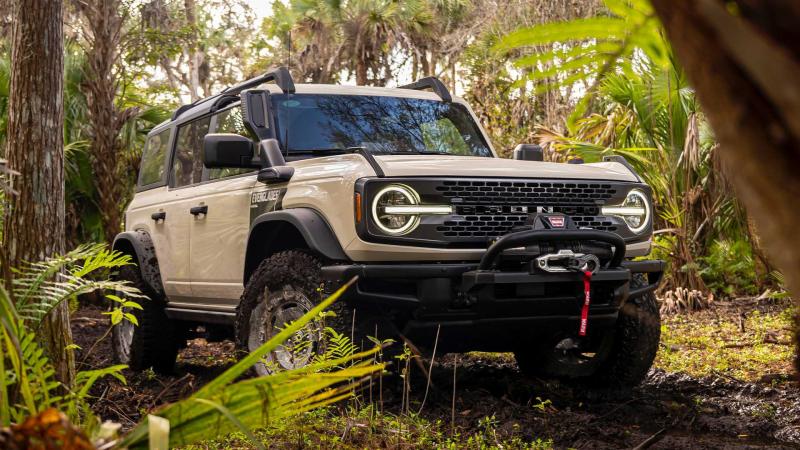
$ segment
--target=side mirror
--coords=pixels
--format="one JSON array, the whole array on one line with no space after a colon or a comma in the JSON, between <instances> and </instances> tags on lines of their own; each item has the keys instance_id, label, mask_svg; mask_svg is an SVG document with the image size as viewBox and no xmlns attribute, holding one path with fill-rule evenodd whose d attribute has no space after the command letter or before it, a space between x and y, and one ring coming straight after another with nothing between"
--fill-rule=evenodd
<instances>
[{"instance_id":1,"label":"side mirror","mask_svg":"<svg viewBox=\"0 0 800 450\"><path fill-rule=\"evenodd\" d=\"M544 155L542 147L538 145L534 144L520 144L513 150L513 159L517 160L536 161L544 161Z\"/></svg>"},{"instance_id":2,"label":"side mirror","mask_svg":"<svg viewBox=\"0 0 800 450\"><path fill-rule=\"evenodd\" d=\"M203 161L206 168L256 168L260 167L257 161L253 161L253 143L249 138L235 134L207 134L204 138L204 144Z\"/></svg>"}]
</instances>

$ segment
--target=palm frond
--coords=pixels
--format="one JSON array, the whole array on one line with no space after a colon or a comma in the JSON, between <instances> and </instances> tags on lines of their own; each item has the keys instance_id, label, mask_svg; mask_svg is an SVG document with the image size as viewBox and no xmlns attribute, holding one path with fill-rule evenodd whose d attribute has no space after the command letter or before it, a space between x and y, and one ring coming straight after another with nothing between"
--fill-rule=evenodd
<instances>
[{"instance_id":1,"label":"palm frond","mask_svg":"<svg viewBox=\"0 0 800 450\"><path fill-rule=\"evenodd\" d=\"M523 54L514 61L517 67L525 70L528 80L533 81L538 93L575 85L579 83L589 86L583 98L576 107L573 118L581 117L590 101L597 95L597 89L608 76L619 73L634 76L640 69L642 62L667 69L672 63L670 48L663 36L660 25L649 3L644 0L603 0L610 15L543 24L520 29L505 36L493 47L495 51L514 55Z\"/></svg>"},{"instance_id":2,"label":"palm frond","mask_svg":"<svg viewBox=\"0 0 800 450\"><path fill-rule=\"evenodd\" d=\"M234 382L269 352L275 349L295 333L314 320L352 284L352 280L301 318L290 324L274 337L188 398L163 408L156 414L170 422L169 446L187 445L210 437L244 428L249 429L267 425L269 421L296 414L329 404L350 396L365 379L384 369L383 364L373 364L370 359L380 348L325 361L304 368L278 373L273 375ZM139 448L146 446L149 432L149 422L143 422L121 441L120 446ZM347 369L329 370L347 365Z\"/></svg>"}]
</instances>

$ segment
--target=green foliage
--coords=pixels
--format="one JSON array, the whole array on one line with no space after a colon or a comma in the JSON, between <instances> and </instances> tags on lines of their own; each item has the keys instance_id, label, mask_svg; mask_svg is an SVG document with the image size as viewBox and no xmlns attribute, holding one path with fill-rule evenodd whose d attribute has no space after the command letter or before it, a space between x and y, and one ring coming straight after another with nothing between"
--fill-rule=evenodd
<instances>
[{"instance_id":1,"label":"green foliage","mask_svg":"<svg viewBox=\"0 0 800 450\"><path fill-rule=\"evenodd\" d=\"M752 245L744 240L740 239L734 241L724 240L714 241L708 251L708 255L700 258L700 273L709 289L719 296L730 297L739 294L757 294L756 264L752 252Z\"/></svg>"},{"instance_id":2,"label":"green foliage","mask_svg":"<svg viewBox=\"0 0 800 450\"><path fill-rule=\"evenodd\" d=\"M272 448L354 449L385 448L407 448L469 450L505 449L512 450L543 450L553 448L553 441L532 437L516 423L509 426L501 426L496 417L489 416L479 419L480 427L476 430L464 430L459 427L453 428L448 420L432 420L416 414L398 415L384 411L380 413L378 405L372 404L362 406L356 401L345 407L328 407L315 410L287 420L273 422L267 427L252 431L257 439ZM185 450L224 449L236 449L253 446L243 434L238 432L210 441L206 441L185 447Z\"/></svg>"},{"instance_id":3,"label":"green foliage","mask_svg":"<svg viewBox=\"0 0 800 450\"><path fill-rule=\"evenodd\" d=\"M726 308L721 306L713 310L696 312L692 314L668 316L663 319L660 348L654 366L670 372L684 372L696 377L726 375L749 382L762 380L766 377L786 374L782 381L790 381L794 370L792 366L794 348L792 344L792 334L795 312L794 308L769 301L749 308L745 305Z\"/></svg>"},{"instance_id":4,"label":"green foliage","mask_svg":"<svg viewBox=\"0 0 800 450\"><path fill-rule=\"evenodd\" d=\"M266 425L278 419L308 411L350 397L354 389L368 377L383 370L383 364L372 364L371 358L380 348L355 354L347 354L341 358L327 360L302 368L237 382L235 381L266 355L313 321L351 285L351 281L299 319L286 326L282 331L188 398L167 406L156 412L158 416L169 421L169 447L191 444L235 431L240 431L258 445L250 430ZM149 420L141 423L121 441L120 446L136 448L146 447L151 432L156 432ZM331 369L344 366L348 368L336 370Z\"/></svg>"},{"instance_id":5,"label":"green foliage","mask_svg":"<svg viewBox=\"0 0 800 450\"><path fill-rule=\"evenodd\" d=\"M110 272L131 263L131 257L116 251L108 250L104 244L80 246L64 255L46 259L45 261L30 263L16 272L12 283L15 307L19 316L31 329L36 330L42 320L56 305L74 298L79 295L99 290L116 291L130 298L143 298L142 294L127 282L112 281L108 279Z\"/></svg>"},{"instance_id":6,"label":"green foliage","mask_svg":"<svg viewBox=\"0 0 800 450\"><path fill-rule=\"evenodd\" d=\"M0 286L0 424L6 426L11 422L19 422L50 407L64 411L73 422L83 424L88 430L96 425L87 403L90 389L99 378L113 376L125 382L120 371L127 366L118 365L98 370L77 372L73 387L68 387L55 380L55 372L43 348L37 343L37 330L42 318L60 303L68 300L79 294L101 289L115 290L131 297L142 297L138 290L124 283L109 281L104 278L92 280L86 277L108 277L111 271L130 263L130 257L108 250L102 245L86 245L64 255L29 264L21 270L15 271L12 281L13 295Z\"/></svg>"},{"instance_id":7,"label":"green foliage","mask_svg":"<svg viewBox=\"0 0 800 450\"><path fill-rule=\"evenodd\" d=\"M675 65L670 48L649 4L643 0L610 0L604 2L611 15L549 24L519 30L503 38L494 48L500 50L536 47L532 52L515 60L518 69L530 71L528 79L539 82L543 90L561 90L577 86L579 82L592 83L582 94L569 122L567 134L540 127L537 137L552 153L580 157L589 162L597 162L607 155L623 155L652 188L657 212L656 229L663 233L657 239L656 253L666 257L670 265L666 286L706 291L705 279L714 284L712 290L729 295L752 280L752 276L726 288L719 285L719 280L734 280L731 276L721 277L722 267L709 267L701 274L701 264L721 261L712 246L716 240L740 240L749 234L745 216L734 197L716 156L716 143L695 96L680 68Z\"/></svg>"},{"instance_id":8,"label":"green foliage","mask_svg":"<svg viewBox=\"0 0 800 450\"><path fill-rule=\"evenodd\" d=\"M324 353L315 355L314 359L314 363L320 364L328 361L345 360L355 354L357 349L349 337L341 333L330 327L325 327L323 331L324 335L323 339L325 343Z\"/></svg>"},{"instance_id":9,"label":"green foliage","mask_svg":"<svg viewBox=\"0 0 800 450\"><path fill-rule=\"evenodd\" d=\"M640 62L644 60L662 69L670 68L672 58L670 49L663 37L662 29L652 8L647 0L603 0L610 15L545 24L521 29L504 37L494 48L501 51L518 48L533 47L537 49L534 53L517 59L514 64L519 68L529 70L528 79L532 81L547 81L538 88L543 91L568 87L582 81L592 82L589 94L577 106L574 117L580 117L586 111L596 87L603 83L608 76L615 74L634 75Z\"/></svg>"}]
</instances>

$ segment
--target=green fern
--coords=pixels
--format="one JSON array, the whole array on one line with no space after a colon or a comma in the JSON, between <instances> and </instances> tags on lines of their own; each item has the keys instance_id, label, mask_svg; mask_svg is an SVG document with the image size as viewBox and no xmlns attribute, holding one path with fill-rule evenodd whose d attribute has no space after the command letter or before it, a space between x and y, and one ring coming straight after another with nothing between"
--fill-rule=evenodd
<instances>
[{"instance_id":1,"label":"green fern","mask_svg":"<svg viewBox=\"0 0 800 450\"><path fill-rule=\"evenodd\" d=\"M332 361L346 359L355 354L357 349L349 337L341 333L330 327L325 327L324 332L325 349L324 353L316 355L314 359L314 364L320 364Z\"/></svg>"},{"instance_id":2,"label":"green fern","mask_svg":"<svg viewBox=\"0 0 800 450\"><path fill-rule=\"evenodd\" d=\"M81 294L88 293L98 290L105 291L115 291L129 298L145 298L137 289L125 281L114 281L107 279L109 272L131 263L131 257L116 251L109 250L102 243L92 245L83 245L62 256L54 257L41 262L30 263L22 269L17 271L12 283L16 310L22 319L26 321L31 328L37 329L41 321L56 305L74 298ZM97 276L94 280L88 276Z\"/></svg>"},{"instance_id":3,"label":"green fern","mask_svg":"<svg viewBox=\"0 0 800 450\"><path fill-rule=\"evenodd\" d=\"M80 294L100 289L117 291L128 297L143 297L139 291L126 283L116 282L101 278L92 280L83 278L88 276L107 277L111 271L130 263L130 257L108 249L103 245L84 245L64 255L41 262L29 264L21 270L14 271L15 277L12 281L14 298L0 285L0 424L6 426L12 421L19 422L50 407L65 411L72 422L88 424L91 414L87 402L91 386L99 379L105 376L113 376L124 381L120 373L125 366L114 366L98 370L77 372L74 387L69 389L56 380L54 370L44 350L37 342L36 332L42 318L61 302L66 301ZM114 311L126 306L134 307L129 299L115 306Z\"/></svg>"}]
</instances>

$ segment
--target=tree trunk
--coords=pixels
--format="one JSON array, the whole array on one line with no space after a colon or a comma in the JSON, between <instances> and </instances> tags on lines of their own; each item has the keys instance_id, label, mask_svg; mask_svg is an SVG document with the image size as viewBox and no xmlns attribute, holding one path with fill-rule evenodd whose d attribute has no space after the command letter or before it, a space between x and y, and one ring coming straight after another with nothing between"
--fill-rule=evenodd
<instances>
[{"instance_id":1,"label":"tree trunk","mask_svg":"<svg viewBox=\"0 0 800 450\"><path fill-rule=\"evenodd\" d=\"M200 70L204 57L200 47L196 17L196 7L195 0L184 0L185 10L187 25L190 31L191 41L188 51L189 79L189 88L192 101L197 101L200 97L200 90L201 84Z\"/></svg>"},{"instance_id":2,"label":"tree trunk","mask_svg":"<svg viewBox=\"0 0 800 450\"><path fill-rule=\"evenodd\" d=\"M3 250L10 267L18 266L30 261L36 261L64 252L65 231L64 220L63 113L63 9L62 0L16 0L13 5L12 47L10 93L8 103L7 148L8 167L20 173L14 180L14 188L19 194L10 198L10 210L6 212ZM55 367L58 379L69 386L72 382L74 371L73 353L66 348L72 342L67 303L61 303L45 320L38 335Z\"/></svg>"},{"instance_id":3,"label":"tree trunk","mask_svg":"<svg viewBox=\"0 0 800 450\"><path fill-rule=\"evenodd\" d=\"M359 86L363 86L367 84L368 78L367 65L363 58L359 58L356 62L356 84Z\"/></svg>"},{"instance_id":4,"label":"tree trunk","mask_svg":"<svg viewBox=\"0 0 800 450\"><path fill-rule=\"evenodd\" d=\"M800 300L800 236L797 232L800 215L796 202L800 195L800 177L797 173L800 163L800 72L800 2L784 0L741 0L734 2L719 0L678 1L670 0L653 0L653 6L663 22L674 49L694 87L721 145L721 158L728 172L738 174L730 179L759 230L766 249L776 266L781 269L796 301ZM800 333L796 333L796 338L800 349ZM800 371L800 356L795 363Z\"/></svg>"},{"instance_id":5,"label":"tree trunk","mask_svg":"<svg viewBox=\"0 0 800 450\"><path fill-rule=\"evenodd\" d=\"M123 22L120 12L122 6L119 0L88 0L78 3L84 18L83 35L88 44L86 78L82 86L86 95L91 133L91 159L99 206L102 216L103 228L105 241L110 244L121 229L124 192L120 170L125 164L121 155L122 145L119 139L120 132L126 122L136 114L137 109L133 108L122 110L118 109L115 102L118 89L118 77L114 67L119 59L119 48Z\"/></svg>"}]
</instances>

